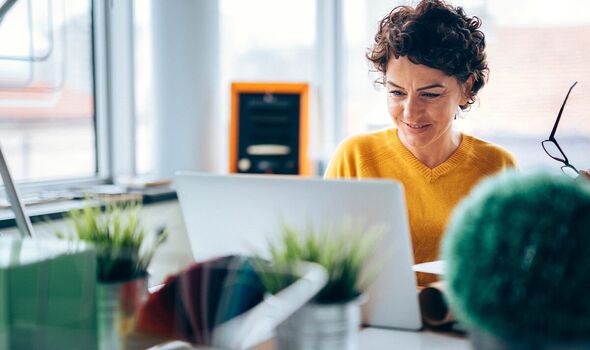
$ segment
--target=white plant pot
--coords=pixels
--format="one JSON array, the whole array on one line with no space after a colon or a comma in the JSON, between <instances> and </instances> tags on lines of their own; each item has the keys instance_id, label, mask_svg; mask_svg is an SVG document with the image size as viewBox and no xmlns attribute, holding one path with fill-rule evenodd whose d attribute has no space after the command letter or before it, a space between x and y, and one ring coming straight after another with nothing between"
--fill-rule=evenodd
<instances>
[{"instance_id":1,"label":"white plant pot","mask_svg":"<svg viewBox=\"0 0 590 350\"><path fill-rule=\"evenodd\" d=\"M326 304L320 304L311 302L306 304L276 328L278 350L357 350L359 346L359 337L361 317L361 304L367 299L362 296L346 303Z\"/></svg>"},{"instance_id":2,"label":"white plant pot","mask_svg":"<svg viewBox=\"0 0 590 350\"><path fill-rule=\"evenodd\" d=\"M97 319L99 350L115 350L133 348L131 336L135 330L136 321L140 308L147 298L147 278L140 278L129 281L116 283L99 283L97 286Z\"/></svg>"}]
</instances>

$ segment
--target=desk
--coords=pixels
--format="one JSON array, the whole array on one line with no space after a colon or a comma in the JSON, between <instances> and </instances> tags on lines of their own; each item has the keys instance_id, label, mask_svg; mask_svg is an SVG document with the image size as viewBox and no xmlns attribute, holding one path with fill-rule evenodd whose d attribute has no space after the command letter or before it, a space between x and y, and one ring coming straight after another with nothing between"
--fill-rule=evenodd
<instances>
[{"instance_id":1,"label":"desk","mask_svg":"<svg viewBox=\"0 0 590 350\"><path fill-rule=\"evenodd\" d=\"M382 329L378 328L366 328L361 331L359 350L381 350L381 349L394 350L471 350L470 344L468 339L452 335L437 333L430 331L424 331L418 332ZM151 350L200 350L205 348L193 348L185 344L178 343L159 346L148 349ZM271 340L253 348L253 350L272 350L277 348L273 346L273 341Z\"/></svg>"},{"instance_id":2,"label":"desk","mask_svg":"<svg viewBox=\"0 0 590 350\"><path fill-rule=\"evenodd\" d=\"M430 331L424 331L418 332L394 330L375 328L366 328L361 331L359 350L385 349L420 350L466 350L471 349L470 344L468 339L452 335L437 333Z\"/></svg>"},{"instance_id":3,"label":"desk","mask_svg":"<svg viewBox=\"0 0 590 350\"><path fill-rule=\"evenodd\" d=\"M171 233L167 241L156 253L152 266L153 284L161 282L166 274L178 271L192 261L192 254L181 215L180 207L176 201L172 201L144 207L143 216L152 226L156 227L155 218L166 218ZM415 332L409 331L391 330L376 328L366 328L361 331L359 350L387 349L392 350L398 349L403 350L464 350L471 349L468 339L452 335L427 331ZM275 349L271 341L255 347L255 350L270 350ZM186 347L181 349L191 349Z\"/></svg>"},{"instance_id":4,"label":"desk","mask_svg":"<svg viewBox=\"0 0 590 350\"><path fill-rule=\"evenodd\" d=\"M161 283L166 275L177 272L193 261L192 253L186 232L179 205L176 201L168 201L151 205L146 205L142 210L142 219L149 228L160 227L164 222L169 227L170 234L167 240L155 254L150 271L152 275L152 285ZM364 328L360 335L360 350L386 349L417 350L465 350L470 349L469 340L451 335L436 333L430 331L414 332L408 331L390 330L375 328ZM35 228L38 235L52 235L58 227L63 230L66 226L61 220L50 223L37 223ZM257 350L268 350L273 349L272 340L255 348ZM192 349L185 346L165 349ZM16 228L9 229L16 234ZM137 347L145 350L147 346ZM147 342L153 345L158 342ZM156 349L164 347L153 347Z\"/></svg>"}]
</instances>

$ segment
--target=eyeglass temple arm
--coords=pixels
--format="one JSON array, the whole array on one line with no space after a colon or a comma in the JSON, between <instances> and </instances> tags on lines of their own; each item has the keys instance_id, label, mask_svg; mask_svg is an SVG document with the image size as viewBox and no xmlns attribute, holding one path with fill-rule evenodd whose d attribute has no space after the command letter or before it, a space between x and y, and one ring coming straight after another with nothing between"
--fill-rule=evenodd
<instances>
[{"instance_id":1,"label":"eyeglass temple arm","mask_svg":"<svg viewBox=\"0 0 590 350\"><path fill-rule=\"evenodd\" d=\"M577 85L578 81L575 81L571 87L570 87L562 105L560 109L552 130L550 135L550 139L554 139L554 136L556 132L560 119L566 103L573 88Z\"/></svg>"}]
</instances>

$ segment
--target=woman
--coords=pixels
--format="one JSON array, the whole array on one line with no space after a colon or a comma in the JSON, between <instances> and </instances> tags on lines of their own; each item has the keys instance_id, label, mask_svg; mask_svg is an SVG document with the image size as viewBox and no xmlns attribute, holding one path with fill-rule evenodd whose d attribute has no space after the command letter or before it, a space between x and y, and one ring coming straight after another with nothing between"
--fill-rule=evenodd
<instances>
[{"instance_id":1,"label":"woman","mask_svg":"<svg viewBox=\"0 0 590 350\"><path fill-rule=\"evenodd\" d=\"M401 182L404 186L409 213L410 225L416 263L437 260L440 241L451 212L458 202L483 178L515 165L514 157L501 147L462 133L453 128L453 121L475 101L477 93L486 82L488 70L486 59L484 34L479 30L481 23L477 17L467 17L460 7L455 8L439 0L423 0L414 8L407 6L396 7L380 21L374 44L366 55L374 68L382 74L380 81L387 89L388 112L397 127L351 137L339 146L325 173L325 178L390 178ZM431 279L427 276L418 275L419 284L423 285Z\"/></svg>"}]
</instances>

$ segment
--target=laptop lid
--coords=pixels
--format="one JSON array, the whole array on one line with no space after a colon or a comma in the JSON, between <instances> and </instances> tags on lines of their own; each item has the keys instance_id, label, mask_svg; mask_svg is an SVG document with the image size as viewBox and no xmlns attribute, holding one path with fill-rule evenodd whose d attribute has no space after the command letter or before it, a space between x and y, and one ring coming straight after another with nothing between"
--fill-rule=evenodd
<instances>
[{"instance_id":1,"label":"laptop lid","mask_svg":"<svg viewBox=\"0 0 590 350\"><path fill-rule=\"evenodd\" d=\"M228 254L251 254L256 251L263 251L269 238L278 233L282 222L301 229L310 224L317 228L341 223L344 219L362 223L368 227L379 226L386 230L378 249L378 261L382 262L381 271L368 292L369 298L366 307L366 323L370 326L416 330L422 327L417 297L415 276L412 270L413 261L409 229L402 186L392 181L380 180L326 180L318 178L248 175L215 175L198 173L180 172L175 176L175 183L193 254L197 260Z\"/></svg>"},{"instance_id":2,"label":"laptop lid","mask_svg":"<svg viewBox=\"0 0 590 350\"><path fill-rule=\"evenodd\" d=\"M9 202L14 213L18 229L22 238L33 236L33 228L30 219L26 213L25 208L21 201L11 176L1 148L0 146L0 175L6 191Z\"/></svg>"}]
</instances>

